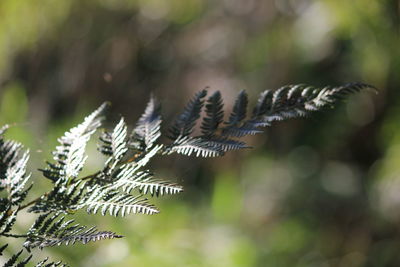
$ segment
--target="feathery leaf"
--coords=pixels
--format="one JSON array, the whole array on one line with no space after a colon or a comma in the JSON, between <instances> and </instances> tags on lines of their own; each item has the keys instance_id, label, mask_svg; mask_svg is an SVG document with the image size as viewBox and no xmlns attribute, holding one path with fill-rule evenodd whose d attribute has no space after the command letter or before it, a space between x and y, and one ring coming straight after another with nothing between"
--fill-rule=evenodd
<instances>
[{"instance_id":1,"label":"feathery leaf","mask_svg":"<svg viewBox=\"0 0 400 267\"><path fill-rule=\"evenodd\" d=\"M100 209L103 216L108 212L110 215L117 216L121 213L122 217L129 214L133 213L152 214L159 213L155 206L148 203L147 199L140 198L140 196L132 196L128 194L119 193L118 191L112 190L112 188L102 187L98 186L98 187L92 189L92 191L87 197L87 198L80 203L79 208L83 208L86 207L87 212L93 214L97 213Z\"/></svg>"},{"instance_id":2,"label":"feathery leaf","mask_svg":"<svg viewBox=\"0 0 400 267\"><path fill-rule=\"evenodd\" d=\"M86 158L84 154L85 152L86 145L92 135L101 125L102 116L101 115L108 105L106 102L84 119L82 123L77 126L72 128L68 131L60 138L58 140L60 144L53 153L53 157L56 163L52 164L50 162L45 170L41 170L45 177L55 182L60 179L66 184L70 178L76 178L79 174L85 162Z\"/></svg>"},{"instance_id":3,"label":"feathery leaf","mask_svg":"<svg viewBox=\"0 0 400 267\"><path fill-rule=\"evenodd\" d=\"M68 213L69 211L76 210L76 206L82 198L85 191L85 182L80 181L73 184L68 187L66 187L60 183L56 183L52 190L47 194L43 196L27 211L36 213L51 212L59 212Z\"/></svg>"},{"instance_id":4,"label":"feathery leaf","mask_svg":"<svg viewBox=\"0 0 400 267\"><path fill-rule=\"evenodd\" d=\"M121 236L109 231L97 231L95 227L86 228L86 226L82 226L78 224L73 224L74 220L65 221L65 217L59 217L57 214L46 219L46 215L39 218L39 222L37 221L31 228L28 234L28 237L23 246L29 250L36 247L42 248L52 246L58 246L63 244L68 245L72 245L78 242L85 244L89 242L93 242L105 239L121 238Z\"/></svg>"},{"instance_id":5,"label":"feathery leaf","mask_svg":"<svg viewBox=\"0 0 400 267\"><path fill-rule=\"evenodd\" d=\"M331 107L336 102L341 100L346 96L351 93L357 92L363 89L369 88L374 89L374 87L363 83L350 83L337 87L329 87L319 88L303 85L290 85L282 87L272 93L271 91L266 91L261 94L259 101L253 113L253 119L257 119L268 124L275 121L307 116L310 112L321 110L327 107Z\"/></svg>"},{"instance_id":6,"label":"feathery leaf","mask_svg":"<svg viewBox=\"0 0 400 267\"><path fill-rule=\"evenodd\" d=\"M125 192L129 194L133 189L137 188L141 194L146 194L157 195L155 196L170 194L176 194L183 191L183 188L177 184L159 180L153 179L153 175L146 171L137 171L137 168L131 165L125 165L118 173L116 179L112 186L113 189L117 189L121 188Z\"/></svg>"},{"instance_id":7,"label":"feathery leaf","mask_svg":"<svg viewBox=\"0 0 400 267\"><path fill-rule=\"evenodd\" d=\"M137 123L132 135L131 139L137 139L141 142L143 147L147 150L153 146L153 145L161 135L160 128L162 122L160 112L160 105L152 95L146 107L145 111L142 115Z\"/></svg>"},{"instance_id":8,"label":"feathery leaf","mask_svg":"<svg viewBox=\"0 0 400 267\"><path fill-rule=\"evenodd\" d=\"M227 122L224 123L228 126L223 128L223 136L233 136L240 137L245 135L248 133L252 133L257 130L249 125L243 125L243 122L246 117L248 101L248 97L246 92L243 89L238 95L235 101L235 103L232 111Z\"/></svg>"},{"instance_id":9,"label":"feathery leaf","mask_svg":"<svg viewBox=\"0 0 400 267\"><path fill-rule=\"evenodd\" d=\"M205 106L206 115L203 119L202 125L201 126L202 132L204 136L210 136L210 137L214 136L216 131L223 120L224 113L223 108L223 104L221 95L219 91L216 91L213 95L209 97Z\"/></svg>"},{"instance_id":10,"label":"feathery leaf","mask_svg":"<svg viewBox=\"0 0 400 267\"><path fill-rule=\"evenodd\" d=\"M232 111L229 117L229 120L225 123L229 126L236 126L244 120L246 116L248 102L248 98L247 94L243 89L238 95L235 101L235 103Z\"/></svg>"},{"instance_id":11,"label":"feathery leaf","mask_svg":"<svg viewBox=\"0 0 400 267\"><path fill-rule=\"evenodd\" d=\"M205 157L214 157L223 155L223 151L222 151L220 146L216 145L216 143L200 137L181 137L175 140L175 141L167 151L168 154L174 153L178 153L183 155L190 156L193 154L198 157L200 156Z\"/></svg>"},{"instance_id":12,"label":"feathery leaf","mask_svg":"<svg viewBox=\"0 0 400 267\"><path fill-rule=\"evenodd\" d=\"M207 90L203 90L197 93L194 96L185 107L183 111L174 122L170 130L170 139L174 140L181 136L185 137L191 134L196 123L196 122L200 117L201 110L203 106L204 102L204 98L207 94Z\"/></svg>"},{"instance_id":13,"label":"feathery leaf","mask_svg":"<svg viewBox=\"0 0 400 267\"><path fill-rule=\"evenodd\" d=\"M0 191L5 189L7 192L7 199L3 199L4 203L8 202L7 203L11 205L18 205L22 203L26 197L28 192L31 186L24 190L24 188L30 177L31 176L26 174L26 168L27 162L29 158L29 150L21 154L23 146L17 142L8 140L4 141L2 136L0 134Z\"/></svg>"},{"instance_id":14,"label":"feathery leaf","mask_svg":"<svg viewBox=\"0 0 400 267\"><path fill-rule=\"evenodd\" d=\"M122 117L119 122L115 127L112 133L105 132L100 138L103 143L100 149L101 152L109 156L108 160L106 162L106 167L105 171L108 173L112 171L124 156L128 150L127 141L127 126Z\"/></svg>"}]
</instances>

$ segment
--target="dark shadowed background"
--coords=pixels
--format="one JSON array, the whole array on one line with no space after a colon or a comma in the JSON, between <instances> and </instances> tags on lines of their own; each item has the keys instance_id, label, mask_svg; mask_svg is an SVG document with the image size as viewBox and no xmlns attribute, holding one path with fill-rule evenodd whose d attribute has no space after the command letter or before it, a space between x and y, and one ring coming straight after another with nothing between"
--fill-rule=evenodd
<instances>
[{"instance_id":1,"label":"dark shadowed background","mask_svg":"<svg viewBox=\"0 0 400 267\"><path fill-rule=\"evenodd\" d=\"M262 135L246 139L255 149L230 153L223 158L200 159L177 156L156 160L151 167L160 177L169 178L186 186L183 194L157 200L162 212L155 216L135 215L125 218L79 215L79 222L99 225L99 229L110 229L126 236L122 239L44 250L54 259L62 259L74 266L94 266L187 267L314 266L400 266L400 38L400 0L274 0L228 0L212 1L190 0L1 0L0 5L0 123L16 123L7 135L20 141L31 148L32 166L43 166L58 137L104 101L112 101L107 123L114 123L122 114L132 126L139 117L152 93L162 102L164 121L170 122L195 92L206 87L210 91L221 90L228 112L236 95L242 89L246 89L253 104L260 92L289 84L305 83L318 86L336 85L359 80L379 87L379 95L369 92L359 93L336 108L304 119L276 123ZM88 172L101 166L94 141L89 148ZM43 192L49 183L32 167L36 193ZM33 219L28 217L18 225L23 230ZM20 243L12 243L11 247L17 249Z\"/></svg>"}]
</instances>

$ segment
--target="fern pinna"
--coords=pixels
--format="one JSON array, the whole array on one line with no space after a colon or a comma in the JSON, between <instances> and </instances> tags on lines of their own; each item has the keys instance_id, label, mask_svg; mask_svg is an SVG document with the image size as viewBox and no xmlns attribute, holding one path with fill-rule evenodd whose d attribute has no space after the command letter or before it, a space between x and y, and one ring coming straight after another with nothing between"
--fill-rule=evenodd
<instances>
[{"instance_id":1,"label":"fern pinna","mask_svg":"<svg viewBox=\"0 0 400 267\"><path fill-rule=\"evenodd\" d=\"M100 136L98 150L106 156L104 167L91 175L82 177L81 173L87 158L85 152L88 141L101 126L108 103L103 104L85 119L82 123L68 131L58 140L59 144L53 152L53 158L41 172L53 185L49 191L35 199L26 201L32 186L26 168L29 157L29 151L24 151L21 144L4 138L8 125L0 129L0 236L7 238L21 238L25 240L23 246L29 255L21 259L22 250L6 259L3 266L24 266L32 259L32 249L71 244L79 242L84 244L104 239L122 238L122 236L111 231L102 231L93 226L80 225L69 218L77 210L84 209L90 214L101 213L102 215L123 216L139 213L154 215L160 211L149 201L151 197L181 193L184 189L178 184L157 178L145 166L156 155L166 155L177 153L188 156L209 157L221 156L228 151L241 149L249 147L240 138L244 136L261 133L263 127L270 126L272 122L306 116L311 113L332 106L339 100L354 92L373 87L362 83L351 83L343 86L319 88L303 85L285 86L274 91L269 90L262 92L251 114L248 115L248 97L245 91L241 91L237 97L232 109L225 122L222 95L217 91L207 97L207 90L196 93L173 122L166 135L171 141L166 144L158 142L161 135L161 109L157 100L152 96L144 112L131 131L122 117L111 131L104 130ZM22 210L36 214L36 219L25 234L16 234L12 230ZM36 264L36 266L65 266L60 262L51 262L45 259ZM199 124L201 134L193 135L195 124ZM7 244L0 246L0 254L6 250Z\"/></svg>"}]
</instances>

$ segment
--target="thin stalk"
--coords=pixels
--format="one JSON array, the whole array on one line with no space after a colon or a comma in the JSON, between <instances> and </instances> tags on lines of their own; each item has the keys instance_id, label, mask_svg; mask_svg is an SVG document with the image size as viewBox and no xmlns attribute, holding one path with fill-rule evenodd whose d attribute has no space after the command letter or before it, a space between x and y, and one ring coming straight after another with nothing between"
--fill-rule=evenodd
<instances>
[{"instance_id":1,"label":"thin stalk","mask_svg":"<svg viewBox=\"0 0 400 267\"><path fill-rule=\"evenodd\" d=\"M19 238L26 238L29 236L25 234L26 235L11 234L3 233L1 235L6 237Z\"/></svg>"}]
</instances>

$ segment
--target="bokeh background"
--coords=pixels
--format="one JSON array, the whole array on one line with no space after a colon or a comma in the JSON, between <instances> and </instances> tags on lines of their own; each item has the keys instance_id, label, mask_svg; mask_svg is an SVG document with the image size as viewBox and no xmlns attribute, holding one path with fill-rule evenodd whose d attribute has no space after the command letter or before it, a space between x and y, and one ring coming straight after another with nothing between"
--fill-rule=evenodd
<instances>
[{"instance_id":1,"label":"bokeh background","mask_svg":"<svg viewBox=\"0 0 400 267\"><path fill-rule=\"evenodd\" d=\"M122 115L132 126L143 110L151 92L162 101L164 121L171 121L194 92L209 86L209 91L221 90L228 111L240 89L247 89L253 104L261 91L295 83L305 83L319 86L336 85L359 80L379 87L379 95L368 92L357 94L332 110L314 115L310 118L276 123L263 134L247 140L255 149L233 152L222 158L198 159L179 156L156 160L151 167L158 175L183 184L186 190L183 194L156 200L162 212L155 216L136 215L125 218L78 215L78 221L122 233L126 238L85 245L46 249L41 255L50 255L52 259L62 259L74 266L90 266L193 267L342 266L400 266L400 39L400 0L222 0L218 1L186 0L0 0L0 124L15 123L8 135L31 148L31 163L36 195L50 186L34 167L43 166L58 137L106 99L113 103L108 119L110 125ZM99 167L102 160L93 141L89 148L88 172ZM17 225L22 230L33 220L28 216ZM13 242L10 248L17 249L21 243Z\"/></svg>"}]
</instances>

